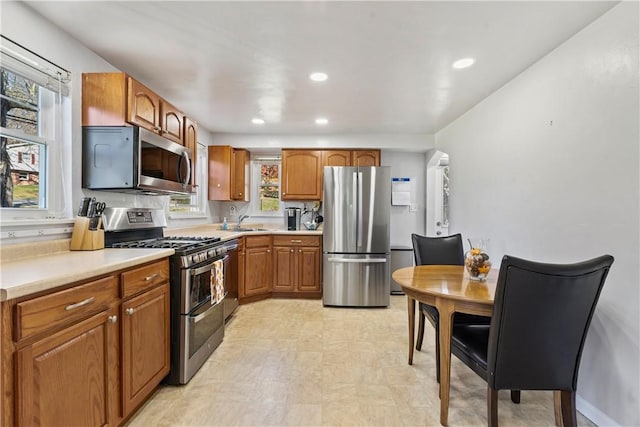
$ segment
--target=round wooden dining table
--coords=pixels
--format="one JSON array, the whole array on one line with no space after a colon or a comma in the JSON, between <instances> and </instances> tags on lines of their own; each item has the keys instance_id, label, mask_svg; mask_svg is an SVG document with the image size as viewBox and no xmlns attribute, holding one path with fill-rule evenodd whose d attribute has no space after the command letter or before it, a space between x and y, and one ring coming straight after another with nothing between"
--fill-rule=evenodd
<instances>
[{"instance_id":1,"label":"round wooden dining table","mask_svg":"<svg viewBox=\"0 0 640 427\"><path fill-rule=\"evenodd\" d=\"M392 277L402 288L407 297L408 307L409 342L409 353L408 364L412 364L413 360L415 325L415 311L416 301L428 304L436 307L439 313L440 381L440 396L441 402L440 421L443 426L448 425L448 414L450 383L451 349L452 322L454 313L457 312L488 316L492 315L494 297L498 273L498 269L491 269L485 281L471 280L468 274L463 266L441 265L424 265L420 266L402 268L393 272Z\"/></svg>"}]
</instances>

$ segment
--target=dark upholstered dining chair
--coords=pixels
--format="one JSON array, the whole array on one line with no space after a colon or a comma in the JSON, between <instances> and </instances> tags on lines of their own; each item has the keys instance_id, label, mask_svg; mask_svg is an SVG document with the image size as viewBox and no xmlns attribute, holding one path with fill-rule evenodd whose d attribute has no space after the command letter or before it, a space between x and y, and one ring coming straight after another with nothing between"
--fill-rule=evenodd
<instances>
[{"instance_id":1,"label":"dark upholstered dining chair","mask_svg":"<svg viewBox=\"0 0 640 427\"><path fill-rule=\"evenodd\" d=\"M464 258L462 238L461 234L435 238L423 236L414 233L411 237L412 241L415 261L415 265L464 265ZM419 316L418 335L416 345L416 349L420 351L423 343L425 323L425 318L428 319L435 329L436 373L437 381L440 382L440 373L439 369L440 363L439 338L438 326L439 318L437 309L433 306L423 303L419 303ZM480 324L489 325L491 318L461 313L454 314L454 324Z\"/></svg>"},{"instance_id":2,"label":"dark upholstered dining chair","mask_svg":"<svg viewBox=\"0 0 640 427\"><path fill-rule=\"evenodd\" d=\"M496 287L491 325L454 325L451 352L488 383L487 398L488 426L498 426L497 394L500 389L523 390L552 390L560 396L560 409L556 398L556 425L576 426L575 397L581 353L596 304L610 267L614 260L612 256L606 255L586 261L572 264L550 264L533 262L509 256L503 258Z\"/></svg>"}]
</instances>

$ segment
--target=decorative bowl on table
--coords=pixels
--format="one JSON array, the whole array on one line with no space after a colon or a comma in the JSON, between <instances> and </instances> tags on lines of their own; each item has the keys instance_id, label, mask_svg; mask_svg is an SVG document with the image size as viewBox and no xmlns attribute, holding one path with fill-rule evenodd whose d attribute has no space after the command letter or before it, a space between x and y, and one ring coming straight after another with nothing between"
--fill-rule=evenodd
<instances>
[{"instance_id":1,"label":"decorative bowl on table","mask_svg":"<svg viewBox=\"0 0 640 427\"><path fill-rule=\"evenodd\" d=\"M491 268L492 264L486 251L488 244L488 239L468 239L470 244L471 249L465 254L465 267L469 273L469 277L471 280L482 281L486 280L486 278Z\"/></svg>"}]
</instances>

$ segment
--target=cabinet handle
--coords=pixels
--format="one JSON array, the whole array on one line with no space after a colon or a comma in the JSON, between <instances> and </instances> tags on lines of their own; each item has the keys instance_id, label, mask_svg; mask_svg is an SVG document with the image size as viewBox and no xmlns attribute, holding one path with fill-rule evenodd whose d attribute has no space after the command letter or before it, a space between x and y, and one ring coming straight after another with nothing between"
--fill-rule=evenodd
<instances>
[{"instance_id":1,"label":"cabinet handle","mask_svg":"<svg viewBox=\"0 0 640 427\"><path fill-rule=\"evenodd\" d=\"M155 273L151 275L144 278L145 281L150 281L158 277L160 275L157 273Z\"/></svg>"},{"instance_id":2,"label":"cabinet handle","mask_svg":"<svg viewBox=\"0 0 640 427\"><path fill-rule=\"evenodd\" d=\"M292 243L302 243L302 240L296 240L292 239L291 242Z\"/></svg>"},{"instance_id":3,"label":"cabinet handle","mask_svg":"<svg viewBox=\"0 0 640 427\"><path fill-rule=\"evenodd\" d=\"M292 249L289 251L293 253L294 251L294 249Z\"/></svg>"},{"instance_id":4,"label":"cabinet handle","mask_svg":"<svg viewBox=\"0 0 640 427\"><path fill-rule=\"evenodd\" d=\"M301 253L302 251L300 248L298 252Z\"/></svg>"},{"instance_id":5,"label":"cabinet handle","mask_svg":"<svg viewBox=\"0 0 640 427\"><path fill-rule=\"evenodd\" d=\"M159 126L155 126L153 129L158 132L162 130L161 129Z\"/></svg>"},{"instance_id":6,"label":"cabinet handle","mask_svg":"<svg viewBox=\"0 0 640 427\"><path fill-rule=\"evenodd\" d=\"M270 253L270 250L267 250L267 253Z\"/></svg>"},{"instance_id":7,"label":"cabinet handle","mask_svg":"<svg viewBox=\"0 0 640 427\"><path fill-rule=\"evenodd\" d=\"M108 317L108 321L111 323L116 323L117 319L117 316L115 315L113 315Z\"/></svg>"},{"instance_id":8,"label":"cabinet handle","mask_svg":"<svg viewBox=\"0 0 640 427\"><path fill-rule=\"evenodd\" d=\"M65 309L67 310L65 311L70 311L72 310L91 303L95 301L95 297L90 297L80 302L68 305Z\"/></svg>"},{"instance_id":9,"label":"cabinet handle","mask_svg":"<svg viewBox=\"0 0 640 427\"><path fill-rule=\"evenodd\" d=\"M135 310L132 308L127 308L125 311L125 312L127 315L131 315L133 314Z\"/></svg>"}]
</instances>

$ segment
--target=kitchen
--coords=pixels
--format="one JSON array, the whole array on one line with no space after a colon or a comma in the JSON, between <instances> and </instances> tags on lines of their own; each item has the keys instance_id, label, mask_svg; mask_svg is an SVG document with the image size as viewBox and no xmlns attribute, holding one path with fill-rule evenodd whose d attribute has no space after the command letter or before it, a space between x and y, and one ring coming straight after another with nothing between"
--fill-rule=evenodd
<instances>
[{"instance_id":1,"label":"kitchen","mask_svg":"<svg viewBox=\"0 0 640 427\"><path fill-rule=\"evenodd\" d=\"M587 28L566 35L567 41L537 55L541 59L503 86L486 93L486 99L446 126L422 133L398 132L391 138L384 134L261 135L244 132L215 134L199 126L200 143L237 147L314 148L318 146L336 148L381 148L381 164L392 166L392 176L408 176L423 181L424 152L434 147L451 155L451 232L488 235L493 239L495 259L508 252L535 259L576 260L606 251L615 254L617 260L597 310L585 348L580 379L578 409L598 425L638 425L638 249L637 2L626 2L612 7ZM119 70L22 3L2 3L2 32L72 71L72 124L68 130L74 148L62 169L70 171L65 188L73 202L63 208L70 214L84 192L81 187L81 150L76 148L81 142L81 72ZM208 202L205 218L169 219L170 229L190 225L222 221L232 206L243 210L244 203ZM391 236L424 231L424 211L413 214L404 211L392 214ZM110 206L165 207L166 200L152 197L98 193ZM20 228L3 213L2 232L16 232ZM43 234L61 227L58 219L42 226ZM145 77L143 70L125 69L139 78ZM185 108L179 100L170 98L178 107ZM621 390L626 399L614 398ZM2 246L9 245L3 233ZM601 232L605 223L608 233ZM603 62L596 58L611 58Z\"/></svg>"}]
</instances>

